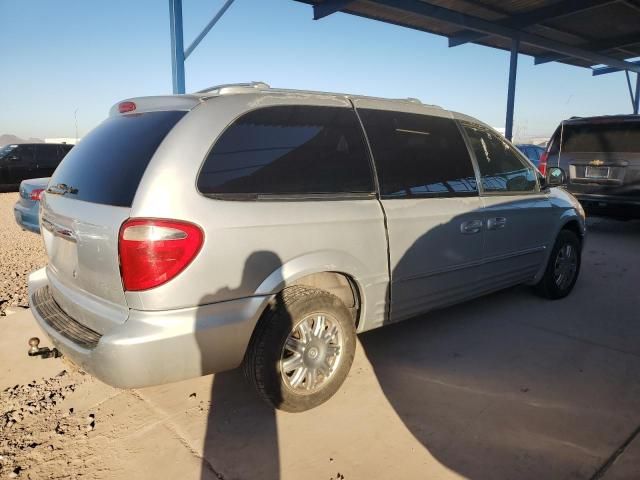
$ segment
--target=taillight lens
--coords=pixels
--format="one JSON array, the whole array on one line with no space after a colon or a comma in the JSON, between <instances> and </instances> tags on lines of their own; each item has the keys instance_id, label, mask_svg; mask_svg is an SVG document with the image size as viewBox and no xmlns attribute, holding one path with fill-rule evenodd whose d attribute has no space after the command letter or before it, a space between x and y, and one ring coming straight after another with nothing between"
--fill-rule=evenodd
<instances>
[{"instance_id":1,"label":"taillight lens","mask_svg":"<svg viewBox=\"0 0 640 480\"><path fill-rule=\"evenodd\" d=\"M196 225L181 221L158 219L130 219L121 226L119 237L119 249L121 276L126 291L138 291L150 289L166 283L175 277L191 263L198 253L202 246L204 238L202 230Z\"/></svg>"},{"instance_id":2,"label":"taillight lens","mask_svg":"<svg viewBox=\"0 0 640 480\"><path fill-rule=\"evenodd\" d=\"M548 158L549 154L546 150L540 157L538 168L540 172L544 175L546 175L546 171Z\"/></svg>"},{"instance_id":3,"label":"taillight lens","mask_svg":"<svg viewBox=\"0 0 640 480\"><path fill-rule=\"evenodd\" d=\"M35 189L31 191L30 195L30 199L34 201L40 201L42 197L44 190L45 189Z\"/></svg>"},{"instance_id":4,"label":"taillight lens","mask_svg":"<svg viewBox=\"0 0 640 480\"><path fill-rule=\"evenodd\" d=\"M134 111L137 107L135 103L130 101L124 101L126 102L121 102L118 106L119 113L126 113Z\"/></svg>"}]
</instances>

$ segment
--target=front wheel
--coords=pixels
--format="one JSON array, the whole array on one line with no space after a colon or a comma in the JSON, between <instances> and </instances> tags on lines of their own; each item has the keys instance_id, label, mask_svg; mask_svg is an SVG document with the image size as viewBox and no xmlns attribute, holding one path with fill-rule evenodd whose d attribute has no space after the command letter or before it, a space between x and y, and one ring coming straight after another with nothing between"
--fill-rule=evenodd
<instances>
[{"instance_id":1,"label":"front wheel","mask_svg":"<svg viewBox=\"0 0 640 480\"><path fill-rule=\"evenodd\" d=\"M562 230L558 236L551 252L545 272L542 278L535 287L538 293L543 296L550 299L558 299L566 297L572 290L577 280L579 274L581 262L581 244L576 234L569 230Z\"/></svg>"},{"instance_id":2,"label":"front wheel","mask_svg":"<svg viewBox=\"0 0 640 480\"><path fill-rule=\"evenodd\" d=\"M292 412L298 412L314 408L329 399L340 387L348 374L354 357L356 340L355 327L349 311L337 297L325 291L302 286L294 286L286 289L276 297L276 302L260 320L253 335L244 360L245 375L267 402L279 409Z\"/></svg>"}]
</instances>

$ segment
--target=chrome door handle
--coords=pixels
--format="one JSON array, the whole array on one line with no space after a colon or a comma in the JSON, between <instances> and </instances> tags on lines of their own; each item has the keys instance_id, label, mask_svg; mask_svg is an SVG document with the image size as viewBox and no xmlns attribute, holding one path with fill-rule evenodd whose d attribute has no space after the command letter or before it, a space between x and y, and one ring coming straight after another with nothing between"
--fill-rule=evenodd
<instances>
[{"instance_id":1,"label":"chrome door handle","mask_svg":"<svg viewBox=\"0 0 640 480\"><path fill-rule=\"evenodd\" d=\"M462 234L474 234L479 233L482 229L483 224L482 220L472 220L464 222L460 225L460 230Z\"/></svg>"},{"instance_id":2,"label":"chrome door handle","mask_svg":"<svg viewBox=\"0 0 640 480\"><path fill-rule=\"evenodd\" d=\"M497 217L493 218L490 218L487 222L487 228L490 230L495 230L503 228L506 226L507 220L505 217Z\"/></svg>"}]
</instances>

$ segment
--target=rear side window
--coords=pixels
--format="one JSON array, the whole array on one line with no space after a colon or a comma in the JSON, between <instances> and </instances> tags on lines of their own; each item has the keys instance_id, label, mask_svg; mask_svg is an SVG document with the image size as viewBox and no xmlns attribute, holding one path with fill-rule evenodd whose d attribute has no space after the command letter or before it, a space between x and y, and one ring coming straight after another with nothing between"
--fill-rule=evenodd
<instances>
[{"instance_id":1,"label":"rear side window","mask_svg":"<svg viewBox=\"0 0 640 480\"><path fill-rule=\"evenodd\" d=\"M37 149L36 160L37 164L41 166L54 167L58 165L62 158L60 151L60 146L53 144L45 144L41 145L38 145Z\"/></svg>"},{"instance_id":2,"label":"rear side window","mask_svg":"<svg viewBox=\"0 0 640 480\"><path fill-rule=\"evenodd\" d=\"M75 193L67 194L72 198L95 203L127 207L131 206L137 187L150 160L158 147L167 134L186 113L182 111L163 111L110 117L93 130L67 154L56 170L49 184L51 186L64 184Z\"/></svg>"},{"instance_id":3,"label":"rear side window","mask_svg":"<svg viewBox=\"0 0 640 480\"><path fill-rule=\"evenodd\" d=\"M456 123L452 119L417 114L369 109L358 109L359 113L365 128L372 149L382 195L388 198L395 198L429 196L462 196L477 195L476 179L469 153Z\"/></svg>"},{"instance_id":4,"label":"rear side window","mask_svg":"<svg viewBox=\"0 0 640 480\"><path fill-rule=\"evenodd\" d=\"M520 159L517 150L508 144L498 133L477 125L465 123L463 125L475 154L476 159L480 172L483 190L490 193L499 193L510 192L519 193L536 191L537 185L536 170L529 164Z\"/></svg>"},{"instance_id":5,"label":"rear side window","mask_svg":"<svg viewBox=\"0 0 640 480\"><path fill-rule=\"evenodd\" d=\"M369 194L375 191L363 134L353 109L334 107L300 106L275 106L263 108L246 113L231 124L218 139L206 159L198 177L197 185L200 192L206 195L223 196L228 199L249 199L272 195L341 194Z\"/></svg>"},{"instance_id":6,"label":"rear side window","mask_svg":"<svg viewBox=\"0 0 640 480\"><path fill-rule=\"evenodd\" d=\"M562 152L572 153L583 152L623 152L627 153L640 152L640 122L636 121L634 122L629 122L578 124L566 124L560 127L562 131Z\"/></svg>"}]
</instances>

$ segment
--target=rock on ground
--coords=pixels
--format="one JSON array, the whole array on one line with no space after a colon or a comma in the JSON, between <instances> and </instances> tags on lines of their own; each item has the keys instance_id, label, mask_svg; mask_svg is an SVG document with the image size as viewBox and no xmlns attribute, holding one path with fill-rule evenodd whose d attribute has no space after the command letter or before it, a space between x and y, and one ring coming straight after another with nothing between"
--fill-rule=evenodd
<instances>
[{"instance_id":1,"label":"rock on ground","mask_svg":"<svg viewBox=\"0 0 640 480\"><path fill-rule=\"evenodd\" d=\"M18 199L18 193L1 193L0 198L0 316L4 316L6 308L14 306L28 307L27 280L29 273L44 266L47 261L41 236L21 229L14 220L13 206Z\"/></svg>"}]
</instances>

